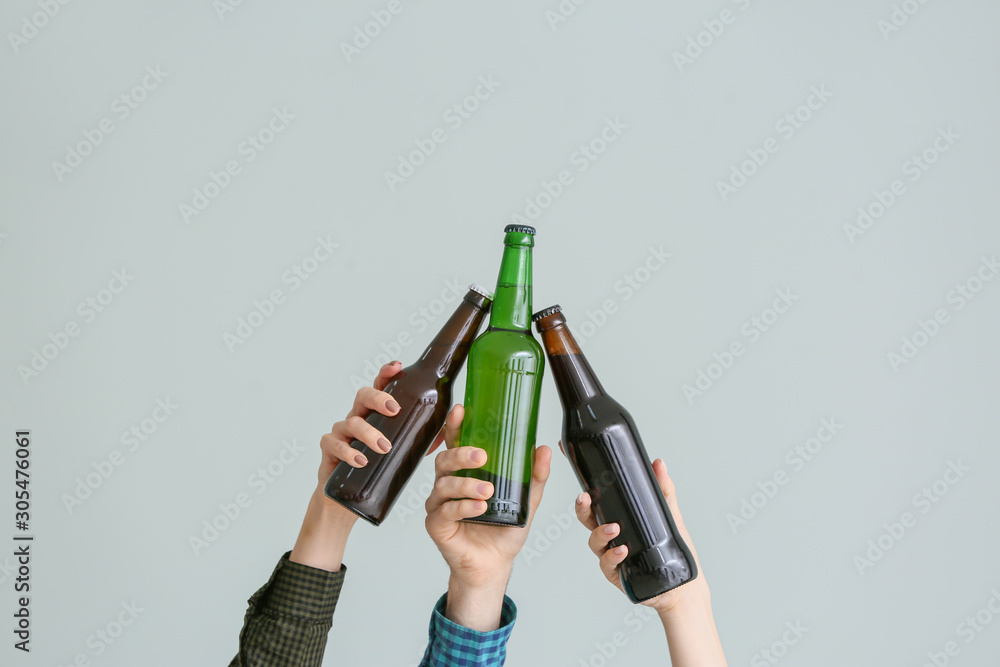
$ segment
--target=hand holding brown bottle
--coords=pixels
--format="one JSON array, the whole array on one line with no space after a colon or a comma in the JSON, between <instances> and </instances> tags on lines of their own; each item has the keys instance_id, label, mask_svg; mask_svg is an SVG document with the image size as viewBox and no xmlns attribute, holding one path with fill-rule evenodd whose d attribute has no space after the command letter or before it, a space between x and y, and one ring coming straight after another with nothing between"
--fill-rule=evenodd
<instances>
[{"instance_id":1,"label":"hand holding brown bottle","mask_svg":"<svg viewBox=\"0 0 1000 667\"><path fill-rule=\"evenodd\" d=\"M372 387L364 387L357 392L352 408L345 419L335 424L320 440L321 458L318 474L318 484L310 499L298 538L290 556L291 561L333 572L340 569L349 534L358 516L325 495L324 484L336 466L342 461L353 467L362 467L368 463L359 452L351 447L353 440L357 438L376 451L388 451L385 446L386 441L380 432L365 421L365 417L374 410L387 415L396 414L400 409L391 396L382 390L402 367L398 361L384 365L375 379Z\"/></svg>"},{"instance_id":2,"label":"hand holding brown bottle","mask_svg":"<svg viewBox=\"0 0 1000 667\"><path fill-rule=\"evenodd\" d=\"M701 576L686 584L640 603L657 611L664 626L674 667L725 667L726 661L712 614L709 589L694 546L678 507L674 484L662 459L656 459L651 466L681 536L689 546ZM598 556L602 572L611 583L623 591L618 566L629 555L626 545L610 548L609 543L618 536L620 529L616 523L599 525L591 509L591 496L585 492L579 495L575 506L578 520L591 531L588 546Z\"/></svg>"}]
</instances>

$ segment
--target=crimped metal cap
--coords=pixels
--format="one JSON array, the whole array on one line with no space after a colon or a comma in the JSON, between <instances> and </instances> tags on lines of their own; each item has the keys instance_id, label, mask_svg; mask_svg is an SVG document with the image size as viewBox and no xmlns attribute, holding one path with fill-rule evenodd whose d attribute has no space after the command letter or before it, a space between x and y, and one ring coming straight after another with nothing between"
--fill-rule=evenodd
<instances>
[{"instance_id":1,"label":"crimped metal cap","mask_svg":"<svg viewBox=\"0 0 1000 667\"><path fill-rule=\"evenodd\" d=\"M555 313L561 313L561 305L554 305L549 307L535 313L532 317L532 322L538 322L539 320L544 318Z\"/></svg>"},{"instance_id":2,"label":"crimped metal cap","mask_svg":"<svg viewBox=\"0 0 1000 667\"><path fill-rule=\"evenodd\" d=\"M533 226L510 224L505 227L504 232L507 233L511 232L526 233L532 235L536 235L536 230Z\"/></svg>"},{"instance_id":3,"label":"crimped metal cap","mask_svg":"<svg viewBox=\"0 0 1000 667\"><path fill-rule=\"evenodd\" d=\"M479 294L489 300L492 301L494 297L493 293L486 288L480 285L474 283L469 285L468 289Z\"/></svg>"}]
</instances>

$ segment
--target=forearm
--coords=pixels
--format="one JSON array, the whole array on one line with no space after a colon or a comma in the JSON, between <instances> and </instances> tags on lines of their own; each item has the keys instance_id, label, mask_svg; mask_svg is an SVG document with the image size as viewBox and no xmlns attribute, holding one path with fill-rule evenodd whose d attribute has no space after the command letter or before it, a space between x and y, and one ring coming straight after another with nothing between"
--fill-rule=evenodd
<instances>
[{"instance_id":1,"label":"forearm","mask_svg":"<svg viewBox=\"0 0 1000 667\"><path fill-rule=\"evenodd\" d=\"M291 561L332 572L340 570L348 538L357 516L326 497L321 487L317 487L312 495L295 545L289 558Z\"/></svg>"},{"instance_id":2,"label":"forearm","mask_svg":"<svg viewBox=\"0 0 1000 667\"><path fill-rule=\"evenodd\" d=\"M499 573L488 581L471 584L454 575L450 576L445 616L450 620L458 624L477 631L486 632L496 630L501 626L501 617L506 587L510 571Z\"/></svg>"},{"instance_id":3,"label":"forearm","mask_svg":"<svg viewBox=\"0 0 1000 667\"><path fill-rule=\"evenodd\" d=\"M685 592L685 596L669 609L658 612L666 634L673 667L726 667L726 661L712 612L709 589L704 579L700 578L686 585L693 587Z\"/></svg>"}]
</instances>

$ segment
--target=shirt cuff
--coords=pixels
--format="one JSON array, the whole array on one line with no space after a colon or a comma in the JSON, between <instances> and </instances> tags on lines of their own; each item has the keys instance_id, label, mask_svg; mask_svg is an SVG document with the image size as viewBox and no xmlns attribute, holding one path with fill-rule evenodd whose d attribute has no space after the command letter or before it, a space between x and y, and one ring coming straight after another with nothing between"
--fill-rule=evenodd
<instances>
[{"instance_id":1,"label":"shirt cuff","mask_svg":"<svg viewBox=\"0 0 1000 667\"><path fill-rule=\"evenodd\" d=\"M303 618L316 621L331 621L340 593L347 567L343 563L337 572L331 572L288 560L291 552L287 551L280 559L267 583L249 599L249 603L260 609L275 613Z\"/></svg>"},{"instance_id":2,"label":"shirt cuff","mask_svg":"<svg viewBox=\"0 0 1000 667\"><path fill-rule=\"evenodd\" d=\"M429 630L430 645L429 649L430 665L454 665L469 666L502 665L506 656L506 644L510 636L517 614L516 606L508 596L504 596L500 622L501 626L496 630L484 632L471 629L449 620L445 615L447 596L447 592L439 600L435 606Z\"/></svg>"}]
</instances>

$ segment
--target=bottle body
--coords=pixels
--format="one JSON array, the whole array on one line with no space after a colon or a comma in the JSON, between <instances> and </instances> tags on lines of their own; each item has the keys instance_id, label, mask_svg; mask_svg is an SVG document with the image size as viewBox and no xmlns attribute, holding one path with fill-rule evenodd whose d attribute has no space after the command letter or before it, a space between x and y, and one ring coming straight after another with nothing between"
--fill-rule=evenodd
<instances>
[{"instance_id":1,"label":"bottle body","mask_svg":"<svg viewBox=\"0 0 1000 667\"><path fill-rule=\"evenodd\" d=\"M487 451L487 462L481 468L459 471L458 475L493 482L494 491L483 514L465 521L520 527L526 525L529 510L530 488L541 385L546 356L531 333L532 267L533 227L509 225L505 228L504 248L489 327L473 344L469 355L464 417L458 441L459 446L477 446Z\"/></svg>"},{"instance_id":2,"label":"bottle body","mask_svg":"<svg viewBox=\"0 0 1000 667\"><path fill-rule=\"evenodd\" d=\"M451 403L453 379L466 359L472 340L479 329L490 305L488 292L473 286L434 340L418 361L398 372L384 389L401 406L396 415L389 416L373 411L365 420L381 432L393 446L386 455L372 450L359 440L354 440L351 446L361 452L368 460L367 466L355 468L344 461L337 465L323 488L326 495L376 526L382 523L443 425Z\"/></svg>"},{"instance_id":3,"label":"bottle body","mask_svg":"<svg viewBox=\"0 0 1000 667\"><path fill-rule=\"evenodd\" d=\"M694 579L697 575L697 565L688 545L682 539L659 486L637 428L629 412L606 393L572 336L558 306L536 313L535 318L564 409L562 440L564 450L584 491L592 497L592 509L599 524L618 523L621 531L611 543L611 547L628 546L628 554L618 569L624 591L633 602L648 600Z\"/></svg>"},{"instance_id":4,"label":"bottle body","mask_svg":"<svg viewBox=\"0 0 1000 667\"><path fill-rule=\"evenodd\" d=\"M356 468L344 462L339 463L327 481L324 490L327 495L374 525L381 525L443 424L451 401L451 387L420 367L411 366L401 370L384 390L392 395L401 408L398 414L390 417L374 411L365 420L381 432L394 445L387 454L374 451L358 440L353 440L352 447L360 451L370 462L364 467Z\"/></svg>"},{"instance_id":5,"label":"bottle body","mask_svg":"<svg viewBox=\"0 0 1000 667\"><path fill-rule=\"evenodd\" d=\"M465 412L459 440L459 445L480 447L487 452L487 462L482 468L460 471L458 475L488 481L494 484L494 494L487 502L487 512L468 521L523 527L526 523L529 509L530 487L544 357L540 345L532 338L508 331L494 330L486 332L476 340L470 352L465 401Z\"/></svg>"},{"instance_id":6,"label":"bottle body","mask_svg":"<svg viewBox=\"0 0 1000 667\"><path fill-rule=\"evenodd\" d=\"M662 493L633 419L626 409L607 395L565 410L562 438L564 448L583 490L590 494L594 513L599 523L618 523L621 531L610 546L627 545L629 554L618 568L624 591L634 603L652 598L694 579L697 573L695 561L679 533Z\"/></svg>"}]
</instances>

